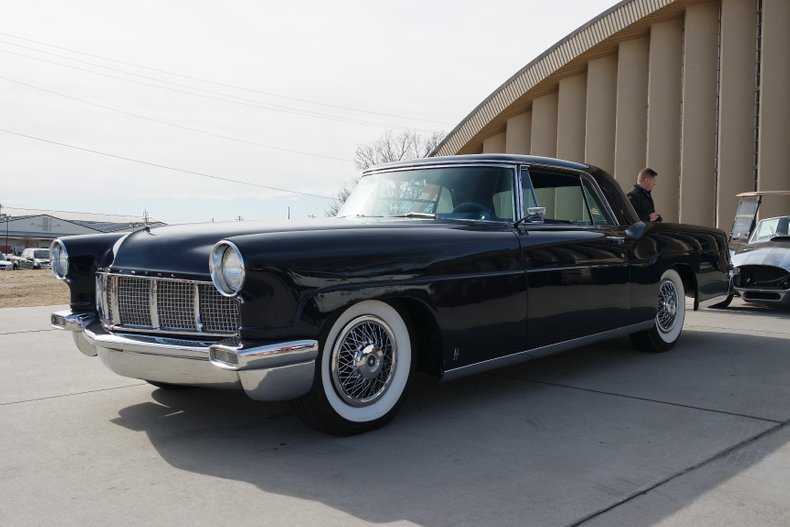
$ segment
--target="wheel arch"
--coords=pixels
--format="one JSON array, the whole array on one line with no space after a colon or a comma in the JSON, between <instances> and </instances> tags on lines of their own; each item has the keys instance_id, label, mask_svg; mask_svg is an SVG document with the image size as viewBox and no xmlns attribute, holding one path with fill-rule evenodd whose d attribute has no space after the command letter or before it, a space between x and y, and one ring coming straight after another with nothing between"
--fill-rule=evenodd
<instances>
[{"instance_id":1,"label":"wheel arch","mask_svg":"<svg viewBox=\"0 0 790 527\"><path fill-rule=\"evenodd\" d=\"M319 340L324 341L330 329L337 319L350 307L360 302L371 300L383 302L396 309L406 323L412 339L412 355L416 359L415 370L439 378L442 373L443 357L441 331L437 322L435 313L430 303L430 298L425 296L424 291L418 289L408 288L397 290L374 287L375 288L339 289L329 292L323 292L312 299L312 306L316 313L323 313L320 323Z\"/></svg>"},{"instance_id":2,"label":"wheel arch","mask_svg":"<svg viewBox=\"0 0 790 527\"><path fill-rule=\"evenodd\" d=\"M677 264L670 267L670 269L674 269L680 276L683 282L686 296L692 296L696 297L697 285L697 280L695 274L689 265L685 264Z\"/></svg>"},{"instance_id":3,"label":"wheel arch","mask_svg":"<svg viewBox=\"0 0 790 527\"><path fill-rule=\"evenodd\" d=\"M684 288L684 296L693 299L694 310L697 310L699 305L698 290L698 283L696 275L690 265L686 264L676 264L668 268L676 271L682 280Z\"/></svg>"},{"instance_id":4,"label":"wheel arch","mask_svg":"<svg viewBox=\"0 0 790 527\"><path fill-rule=\"evenodd\" d=\"M435 318L428 306L414 298L404 297L400 298L378 299L389 304L397 310L403 317L412 335L412 356L416 359L415 370L438 378L441 374L442 364L442 356L441 335Z\"/></svg>"}]
</instances>

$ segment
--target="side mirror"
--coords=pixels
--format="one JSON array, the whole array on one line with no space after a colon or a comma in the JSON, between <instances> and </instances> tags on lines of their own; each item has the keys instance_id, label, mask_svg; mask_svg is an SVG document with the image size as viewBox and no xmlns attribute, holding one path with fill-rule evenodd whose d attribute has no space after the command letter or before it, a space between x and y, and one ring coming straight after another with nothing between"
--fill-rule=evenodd
<instances>
[{"instance_id":1,"label":"side mirror","mask_svg":"<svg viewBox=\"0 0 790 527\"><path fill-rule=\"evenodd\" d=\"M646 223L640 221L634 224L627 229L625 233L626 236L633 239L639 240L643 238L646 232L648 227Z\"/></svg>"},{"instance_id":2,"label":"side mirror","mask_svg":"<svg viewBox=\"0 0 790 527\"><path fill-rule=\"evenodd\" d=\"M546 211L546 207L528 207L526 210L526 215L523 222L534 223L544 223L544 220Z\"/></svg>"}]
</instances>

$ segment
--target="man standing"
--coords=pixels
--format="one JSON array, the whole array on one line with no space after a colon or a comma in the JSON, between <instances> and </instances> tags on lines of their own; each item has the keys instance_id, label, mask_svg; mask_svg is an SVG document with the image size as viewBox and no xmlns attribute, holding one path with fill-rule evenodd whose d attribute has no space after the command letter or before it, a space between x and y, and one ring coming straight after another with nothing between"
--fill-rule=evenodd
<instances>
[{"instance_id":1,"label":"man standing","mask_svg":"<svg viewBox=\"0 0 790 527\"><path fill-rule=\"evenodd\" d=\"M636 183L633 187L627 194L628 198L636 212L640 220L644 222L661 222L663 217L655 211L655 208L651 193L656 184L656 179L657 173L650 168L644 168L638 174Z\"/></svg>"}]
</instances>

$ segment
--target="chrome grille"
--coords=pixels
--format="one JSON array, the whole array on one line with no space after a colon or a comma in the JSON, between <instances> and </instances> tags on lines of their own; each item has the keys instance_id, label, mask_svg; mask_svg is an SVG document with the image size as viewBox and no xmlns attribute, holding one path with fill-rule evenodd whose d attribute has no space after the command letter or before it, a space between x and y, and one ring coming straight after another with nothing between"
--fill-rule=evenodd
<instances>
[{"instance_id":1,"label":"chrome grille","mask_svg":"<svg viewBox=\"0 0 790 527\"><path fill-rule=\"evenodd\" d=\"M198 284L199 298L199 311L201 314L204 331L209 332L222 331L222 329L231 326L235 330L238 326L238 304L234 301L220 294L212 284ZM234 310L223 309L227 303L233 304Z\"/></svg>"},{"instance_id":2,"label":"chrome grille","mask_svg":"<svg viewBox=\"0 0 790 527\"><path fill-rule=\"evenodd\" d=\"M166 282L157 282L157 306L160 327L164 329L188 329L192 331L197 331L194 310L195 287L193 283L183 282Z\"/></svg>"},{"instance_id":3,"label":"chrome grille","mask_svg":"<svg viewBox=\"0 0 790 527\"><path fill-rule=\"evenodd\" d=\"M119 315L124 325L145 327L152 326L151 319L151 311L149 306L150 288L150 281L146 280L127 280L121 279L118 284L118 289L114 292L117 300Z\"/></svg>"},{"instance_id":4,"label":"chrome grille","mask_svg":"<svg viewBox=\"0 0 790 527\"><path fill-rule=\"evenodd\" d=\"M224 336L237 334L239 323L238 303L232 299L221 295L210 282L97 273L97 291L98 311L104 323L115 328L148 333L170 333Z\"/></svg>"}]
</instances>

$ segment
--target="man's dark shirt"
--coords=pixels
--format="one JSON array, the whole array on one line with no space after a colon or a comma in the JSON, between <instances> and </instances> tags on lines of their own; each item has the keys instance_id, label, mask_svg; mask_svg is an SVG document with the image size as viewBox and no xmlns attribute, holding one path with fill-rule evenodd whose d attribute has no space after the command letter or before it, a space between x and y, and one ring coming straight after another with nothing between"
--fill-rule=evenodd
<instances>
[{"instance_id":1,"label":"man's dark shirt","mask_svg":"<svg viewBox=\"0 0 790 527\"><path fill-rule=\"evenodd\" d=\"M641 221L646 222L650 222L650 214L655 212L654 203L651 196L651 193L638 185L634 184L632 189L626 194Z\"/></svg>"}]
</instances>

